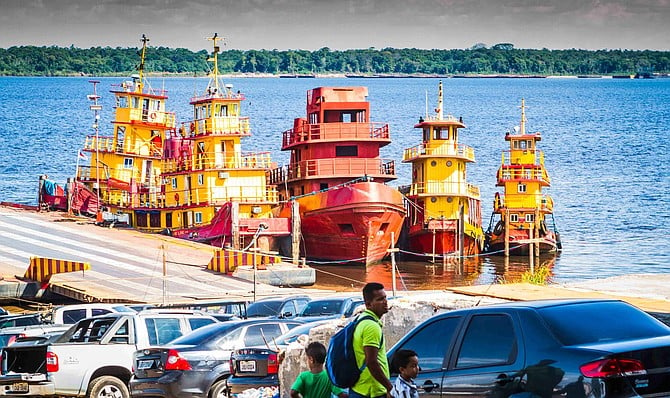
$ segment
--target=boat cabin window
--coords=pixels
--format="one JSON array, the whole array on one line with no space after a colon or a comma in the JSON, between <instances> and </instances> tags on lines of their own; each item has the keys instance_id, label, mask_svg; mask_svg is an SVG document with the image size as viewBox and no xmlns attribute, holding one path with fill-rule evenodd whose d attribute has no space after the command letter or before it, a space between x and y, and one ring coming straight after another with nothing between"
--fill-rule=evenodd
<instances>
[{"instance_id":1,"label":"boat cabin window","mask_svg":"<svg viewBox=\"0 0 670 398\"><path fill-rule=\"evenodd\" d=\"M139 104L139 97L132 96L132 108L134 108L136 109L140 107Z\"/></svg>"},{"instance_id":2,"label":"boat cabin window","mask_svg":"<svg viewBox=\"0 0 670 398\"><path fill-rule=\"evenodd\" d=\"M336 157L357 157L358 155L358 150L357 146L336 146Z\"/></svg>"},{"instance_id":3,"label":"boat cabin window","mask_svg":"<svg viewBox=\"0 0 670 398\"><path fill-rule=\"evenodd\" d=\"M223 116L227 116L228 112L228 110L227 105L221 105L217 104L216 107L216 116L223 117Z\"/></svg>"},{"instance_id":4,"label":"boat cabin window","mask_svg":"<svg viewBox=\"0 0 670 398\"><path fill-rule=\"evenodd\" d=\"M202 174L198 174L198 183L199 185L203 185L204 183L204 175Z\"/></svg>"},{"instance_id":5,"label":"boat cabin window","mask_svg":"<svg viewBox=\"0 0 670 398\"><path fill-rule=\"evenodd\" d=\"M436 140L442 140L447 139L449 138L449 134L448 129L446 129L437 127L433 129L433 139Z\"/></svg>"},{"instance_id":6,"label":"boat cabin window","mask_svg":"<svg viewBox=\"0 0 670 398\"><path fill-rule=\"evenodd\" d=\"M529 222L534 222L534 214L525 214L525 221L531 223Z\"/></svg>"},{"instance_id":7,"label":"boat cabin window","mask_svg":"<svg viewBox=\"0 0 670 398\"><path fill-rule=\"evenodd\" d=\"M195 223L197 224L201 224L202 222L202 213L200 212L196 212L194 213Z\"/></svg>"},{"instance_id":8,"label":"boat cabin window","mask_svg":"<svg viewBox=\"0 0 670 398\"><path fill-rule=\"evenodd\" d=\"M516 223L517 221L518 223L518 214L510 214L510 222Z\"/></svg>"},{"instance_id":9,"label":"boat cabin window","mask_svg":"<svg viewBox=\"0 0 670 398\"><path fill-rule=\"evenodd\" d=\"M133 167L133 159L131 158L125 158L124 161L124 168L127 169L132 169Z\"/></svg>"},{"instance_id":10,"label":"boat cabin window","mask_svg":"<svg viewBox=\"0 0 670 398\"><path fill-rule=\"evenodd\" d=\"M177 189L178 187L177 179L176 177L171 179L172 181L171 180L172 187L173 189Z\"/></svg>"},{"instance_id":11,"label":"boat cabin window","mask_svg":"<svg viewBox=\"0 0 670 398\"><path fill-rule=\"evenodd\" d=\"M518 193L525 193L527 191L526 186L526 184L520 183L518 185Z\"/></svg>"},{"instance_id":12,"label":"boat cabin window","mask_svg":"<svg viewBox=\"0 0 670 398\"><path fill-rule=\"evenodd\" d=\"M127 108L128 106L128 97L126 96L118 96L120 97L116 97L116 106L119 108Z\"/></svg>"},{"instance_id":13,"label":"boat cabin window","mask_svg":"<svg viewBox=\"0 0 670 398\"><path fill-rule=\"evenodd\" d=\"M312 113L310 114L309 115L309 124L318 124L319 122L318 117L318 113Z\"/></svg>"}]
</instances>

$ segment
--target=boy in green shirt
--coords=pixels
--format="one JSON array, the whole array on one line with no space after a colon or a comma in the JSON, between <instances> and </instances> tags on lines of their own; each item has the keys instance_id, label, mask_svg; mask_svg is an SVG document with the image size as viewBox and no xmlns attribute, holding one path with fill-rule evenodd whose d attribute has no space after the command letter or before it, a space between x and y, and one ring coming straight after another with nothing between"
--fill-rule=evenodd
<instances>
[{"instance_id":1,"label":"boy in green shirt","mask_svg":"<svg viewBox=\"0 0 670 398\"><path fill-rule=\"evenodd\" d=\"M306 353L309 371L305 371L299 374L290 391L291 398L331 398L331 393L341 398L347 398L348 394L343 390L333 385L330 380L324 366L326 355L326 349L323 344L316 342L311 342L306 349Z\"/></svg>"}]
</instances>

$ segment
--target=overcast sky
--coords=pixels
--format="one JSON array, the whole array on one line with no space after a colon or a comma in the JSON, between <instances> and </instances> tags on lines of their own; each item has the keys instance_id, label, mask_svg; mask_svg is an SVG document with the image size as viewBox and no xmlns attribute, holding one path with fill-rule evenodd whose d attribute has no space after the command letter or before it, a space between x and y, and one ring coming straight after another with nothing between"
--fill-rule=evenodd
<instances>
[{"instance_id":1,"label":"overcast sky","mask_svg":"<svg viewBox=\"0 0 670 398\"><path fill-rule=\"evenodd\" d=\"M70 0L0 0L0 47L29 45L138 47L141 34L147 34L151 46L184 47L192 50L209 49L212 44L204 39L215 32L224 37L227 49L300 49L313 50L325 47L335 50L376 47L443 49L468 48L480 42L490 46L499 43L512 43L516 48L583 49L639 49L668 50L670 46L670 0L383 0Z\"/></svg>"}]
</instances>

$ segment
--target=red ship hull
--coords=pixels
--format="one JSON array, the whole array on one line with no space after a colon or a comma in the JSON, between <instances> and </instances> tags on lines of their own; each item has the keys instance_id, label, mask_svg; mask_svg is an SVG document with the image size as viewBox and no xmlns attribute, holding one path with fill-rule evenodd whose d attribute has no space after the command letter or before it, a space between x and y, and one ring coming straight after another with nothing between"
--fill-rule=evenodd
<instances>
[{"instance_id":1,"label":"red ship hull","mask_svg":"<svg viewBox=\"0 0 670 398\"><path fill-rule=\"evenodd\" d=\"M295 199L299 202L304 257L309 259L331 263L355 263L372 264L380 261L387 255L392 243L397 242L405 215L402 195L398 190L380 183L372 182L359 182Z\"/></svg>"},{"instance_id":2,"label":"red ship hull","mask_svg":"<svg viewBox=\"0 0 670 398\"><path fill-rule=\"evenodd\" d=\"M528 242L530 238L527 230L511 230L509 236L509 252L513 255L528 255L530 246ZM560 247L560 238L554 231L547 231L546 234L539 237L539 254L556 252ZM505 235L503 231L500 235L492 234L488 243L488 252L492 254L504 255L505 245Z\"/></svg>"},{"instance_id":3,"label":"red ship hull","mask_svg":"<svg viewBox=\"0 0 670 398\"><path fill-rule=\"evenodd\" d=\"M459 249L457 237L458 232L455 228L450 230L444 229L432 230L434 229L417 228L419 229L409 231L408 238L408 246L410 251L418 255L441 255L459 254ZM463 256L470 256L480 254L480 243L468 235L464 235L463 242Z\"/></svg>"},{"instance_id":4,"label":"red ship hull","mask_svg":"<svg viewBox=\"0 0 670 398\"><path fill-rule=\"evenodd\" d=\"M232 203L229 202L222 206L210 223L202 226L189 228L180 228L170 231L170 235L178 238L211 245L218 247L230 246L234 247L233 242L233 226L234 222L232 214ZM242 245L245 246L253 242L254 237L259 237L259 241L267 240L269 242L267 250L273 250L277 249L277 245L276 238L282 236L289 236L291 233L291 227L290 218L238 218L237 222Z\"/></svg>"}]
</instances>

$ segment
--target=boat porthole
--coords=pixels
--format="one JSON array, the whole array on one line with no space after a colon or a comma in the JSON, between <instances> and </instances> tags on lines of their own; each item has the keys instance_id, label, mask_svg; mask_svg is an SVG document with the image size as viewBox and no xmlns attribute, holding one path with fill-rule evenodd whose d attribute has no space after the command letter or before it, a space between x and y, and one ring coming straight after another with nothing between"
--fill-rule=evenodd
<instances>
[{"instance_id":1,"label":"boat porthole","mask_svg":"<svg viewBox=\"0 0 670 398\"><path fill-rule=\"evenodd\" d=\"M449 159L446 163L447 167L451 167L452 165L452 161L450 160Z\"/></svg>"},{"instance_id":2,"label":"boat porthole","mask_svg":"<svg viewBox=\"0 0 670 398\"><path fill-rule=\"evenodd\" d=\"M430 199L432 203L436 203L437 199L436 197L431 197L431 199Z\"/></svg>"},{"instance_id":3,"label":"boat porthole","mask_svg":"<svg viewBox=\"0 0 670 398\"><path fill-rule=\"evenodd\" d=\"M453 202L453 198L452 197L448 197L447 200L448 203L452 203Z\"/></svg>"},{"instance_id":4,"label":"boat porthole","mask_svg":"<svg viewBox=\"0 0 670 398\"><path fill-rule=\"evenodd\" d=\"M434 167L438 164L437 163L434 159L432 162L431 160L431 166Z\"/></svg>"}]
</instances>

